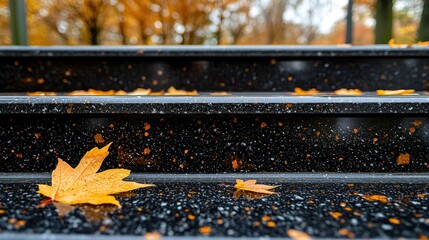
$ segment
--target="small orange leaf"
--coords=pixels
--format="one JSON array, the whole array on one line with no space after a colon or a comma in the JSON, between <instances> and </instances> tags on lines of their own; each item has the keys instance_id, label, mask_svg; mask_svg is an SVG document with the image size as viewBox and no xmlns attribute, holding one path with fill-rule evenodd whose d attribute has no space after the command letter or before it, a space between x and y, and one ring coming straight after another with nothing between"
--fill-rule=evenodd
<instances>
[{"instance_id":1,"label":"small orange leaf","mask_svg":"<svg viewBox=\"0 0 429 240\"><path fill-rule=\"evenodd\" d=\"M298 95L306 96L307 95L316 95L318 94L318 90L316 88L312 88L309 90L304 90L300 88L295 88L294 91L295 94Z\"/></svg>"},{"instance_id":2,"label":"small orange leaf","mask_svg":"<svg viewBox=\"0 0 429 240\"><path fill-rule=\"evenodd\" d=\"M250 180L244 181L240 179L236 179L236 184L234 187L238 189L238 190L254 192L258 193L269 194L274 194L276 193L268 190L270 190L275 188L278 186L272 186L260 184L256 184L256 180Z\"/></svg>"},{"instance_id":3,"label":"small orange leaf","mask_svg":"<svg viewBox=\"0 0 429 240\"><path fill-rule=\"evenodd\" d=\"M363 94L361 90L357 89L350 89L343 88L339 89L333 92L337 95L343 95L348 96L361 95Z\"/></svg>"},{"instance_id":4,"label":"small orange leaf","mask_svg":"<svg viewBox=\"0 0 429 240\"><path fill-rule=\"evenodd\" d=\"M399 90L376 90L376 94L380 96L387 96L404 95L409 95L414 93L416 91L412 89L401 89Z\"/></svg>"},{"instance_id":5,"label":"small orange leaf","mask_svg":"<svg viewBox=\"0 0 429 240\"><path fill-rule=\"evenodd\" d=\"M35 92L27 92L26 95L29 96L54 96L58 95L54 92L44 92L39 91Z\"/></svg>"},{"instance_id":6,"label":"small orange leaf","mask_svg":"<svg viewBox=\"0 0 429 240\"><path fill-rule=\"evenodd\" d=\"M291 238L295 240L310 240L312 239L311 236L304 232L292 229L288 229L287 232L287 233L289 236Z\"/></svg>"},{"instance_id":7,"label":"small orange leaf","mask_svg":"<svg viewBox=\"0 0 429 240\"><path fill-rule=\"evenodd\" d=\"M205 235L209 235L211 232L211 227L209 226L202 226L204 227L200 227L199 230L200 233Z\"/></svg>"},{"instance_id":8,"label":"small orange leaf","mask_svg":"<svg viewBox=\"0 0 429 240\"><path fill-rule=\"evenodd\" d=\"M221 92L214 92L210 93L210 95L215 96L230 96L231 94L227 92L223 91Z\"/></svg>"},{"instance_id":9,"label":"small orange leaf","mask_svg":"<svg viewBox=\"0 0 429 240\"><path fill-rule=\"evenodd\" d=\"M400 220L396 218L390 218L388 219L390 223L397 225L398 225L400 224Z\"/></svg>"},{"instance_id":10,"label":"small orange leaf","mask_svg":"<svg viewBox=\"0 0 429 240\"><path fill-rule=\"evenodd\" d=\"M419 43L418 41L416 45L419 46L429 46L429 41L423 41L425 42L419 41Z\"/></svg>"},{"instance_id":11,"label":"small orange leaf","mask_svg":"<svg viewBox=\"0 0 429 240\"><path fill-rule=\"evenodd\" d=\"M404 153L399 155L396 161L397 165L409 165L410 163L410 154L406 153Z\"/></svg>"},{"instance_id":12,"label":"small orange leaf","mask_svg":"<svg viewBox=\"0 0 429 240\"><path fill-rule=\"evenodd\" d=\"M341 212L328 211L330 212L328 212L330 216L331 215L333 218L337 219L343 215Z\"/></svg>"},{"instance_id":13,"label":"small orange leaf","mask_svg":"<svg viewBox=\"0 0 429 240\"><path fill-rule=\"evenodd\" d=\"M377 201L384 203L387 203L388 201L386 196L382 195L363 195L362 198L368 201L374 202Z\"/></svg>"},{"instance_id":14,"label":"small orange leaf","mask_svg":"<svg viewBox=\"0 0 429 240\"><path fill-rule=\"evenodd\" d=\"M41 184L38 185L39 188L38 193L50 197L52 201L56 201L67 204L76 204L87 203L95 205L106 204L112 204L121 207L120 203L110 194L115 194L155 185L123 181L123 179L129 176L131 170L123 169L111 169L97 173L105 157L109 154L108 149L111 143L100 149L94 148L86 153L76 168L72 168L69 164L58 158L58 164L56 168L52 173L52 186Z\"/></svg>"},{"instance_id":15,"label":"small orange leaf","mask_svg":"<svg viewBox=\"0 0 429 240\"><path fill-rule=\"evenodd\" d=\"M415 120L410 123L416 127L420 126L421 124L422 126L422 121L416 120Z\"/></svg>"},{"instance_id":16,"label":"small orange leaf","mask_svg":"<svg viewBox=\"0 0 429 240\"><path fill-rule=\"evenodd\" d=\"M67 95L72 96L80 96L84 95L95 96L109 96L114 95L116 91L115 90L111 90L105 91L93 89L88 89L87 91L83 90L76 90L68 93Z\"/></svg>"},{"instance_id":17,"label":"small orange leaf","mask_svg":"<svg viewBox=\"0 0 429 240\"><path fill-rule=\"evenodd\" d=\"M148 232L144 234L144 240L160 240L162 239L162 235L158 232Z\"/></svg>"},{"instance_id":18,"label":"small orange leaf","mask_svg":"<svg viewBox=\"0 0 429 240\"><path fill-rule=\"evenodd\" d=\"M139 96L144 95L149 95L151 93L151 89L138 88L134 90L134 91L126 93L126 95L135 95ZM121 95L118 93L119 91L114 95Z\"/></svg>"},{"instance_id":19,"label":"small orange leaf","mask_svg":"<svg viewBox=\"0 0 429 240\"><path fill-rule=\"evenodd\" d=\"M391 38L388 42L389 47L394 48L407 48L412 46L408 44L398 44L394 41L396 40L392 38L392 40Z\"/></svg>"},{"instance_id":20,"label":"small orange leaf","mask_svg":"<svg viewBox=\"0 0 429 240\"><path fill-rule=\"evenodd\" d=\"M237 160L235 158L232 162L232 167L234 170L238 168L239 168L239 164Z\"/></svg>"},{"instance_id":21,"label":"small orange leaf","mask_svg":"<svg viewBox=\"0 0 429 240\"><path fill-rule=\"evenodd\" d=\"M178 95L193 96L198 95L198 92L196 90L192 91L179 90L174 87L175 86L170 86L167 91L164 95L169 96L169 95L178 96Z\"/></svg>"}]
</instances>

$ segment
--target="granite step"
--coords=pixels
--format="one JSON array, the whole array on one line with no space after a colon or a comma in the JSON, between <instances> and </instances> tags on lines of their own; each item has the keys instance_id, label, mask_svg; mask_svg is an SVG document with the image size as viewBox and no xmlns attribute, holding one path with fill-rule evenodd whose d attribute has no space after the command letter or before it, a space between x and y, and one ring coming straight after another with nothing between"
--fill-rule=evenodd
<instances>
[{"instance_id":1,"label":"granite step","mask_svg":"<svg viewBox=\"0 0 429 240\"><path fill-rule=\"evenodd\" d=\"M277 47L120 47L22 47L0 48L0 215L0 239L95 239L107 237L125 239L141 239L147 232L157 232L167 239L203 238L209 236L215 238L288 238L287 230L292 229L304 232L315 238L420 238L429 235L428 195L429 171L429 84L429 48L392 49L386 46L356 47ZM102 147L111 142L110 152L101 169L123 167L133 170L132 180L154 184L158 187L142 189L120 197L123 208L79 206L64 214L63 208L51 204L43 208L38 207L42 198L36 192L38 183L48 183L59 156L74 167L86 151L96 146ZM137 88L165 91L171 86L189 91L198 90L199 96L68 96L66 92L91 89L132 91ZM234 182L237 178L254 179L267 184L279 185L276 195L259 198L252 195L235 193ZM414 89L418 94L405 96L377 96L373 93L379 89ZM365 93L361 96L336 96L331 92L340 88L357 88ZM297 96L292 93L296 87L305 89L316 88L321 92L316 96ZM29 91L55 91L57 96L26 96ZM382 196L380 201L369 201L374 194ZM214 96L210 93L225 91L227 96Z\"/></svg>"},{"instance_id":2,"label":"granite step","mask_svg":"<svg viewBox=\"0 0 429 240\"><path fill-rule=\"evenodd\" d=\"M428 210L429 174L195 174L134 174L130 179L140 182L156 184L156 187L137 190L130 194L118 197L123 208L81 206L71 209L65 209L60 205L51 204L42 208L38 206L43 198L36 192L38 183L49 183L49 174L28 174L0 174L0 198L2 202L1 208L3 212L0 216L0 232L5 232L0 238L5 239L71 239L86 239L108 235L129 239L142 238L147 233L157 232L168 239L211 236L219 238L230 237L266 238L270 237L279 238L288 237L287 230L292 229L304 232L315 238L402 238L413 239L429 235L429 217ZM253 194L239 194L233 187L236 178L247 179L256 179L260 182L279 186L276 190L277 194L263 197ZM386 198L378 201L371 201L366 197L380 194Z\"/></svg>"},{"instance_id":3,"label":"granite step","mask_svg":"<svg viewBox=\"0 0 429 240\"><path fill-rule=\"evenodd\" d=\"M129 96L102 97L86 96L77 97L63 96L28 97L24 96L0 96L0 158L2 162L0 172L49 172L56 166L58 156L75 166L85 152L96 146L101 147L113 141L109 155L102 168L126 167L134 172L171 173L273 172L427 172L429 165L429 123L428 119L429 101L425 95L378 97L368 95L361 97L315 96L307 97L249 93L230 96L143 97Z\"/></svg>"}]
</instances>

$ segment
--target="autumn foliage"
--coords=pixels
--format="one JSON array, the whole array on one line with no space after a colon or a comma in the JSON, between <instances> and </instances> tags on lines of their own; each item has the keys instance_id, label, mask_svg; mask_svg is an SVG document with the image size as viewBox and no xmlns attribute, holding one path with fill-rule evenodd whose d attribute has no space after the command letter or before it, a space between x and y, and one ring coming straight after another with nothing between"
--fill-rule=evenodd
<instances>
[{"instance_id":1,"label":"autumn foliage","mask_svg":"<svg viewBox=\"0 0 429 240\"><path fill-rule=\"evenodd\" d=\"M267 1L253 0L117 0L52 0L46 1L26 0L29 45L179 45L206 44L211 45L242 44L341 44L345 42L346 23L343 17L332 18L332 16L345 14L346 5L340 5L328 0L271 0ZM422 6L414 1L398 0L398 7L394 9L393 36L401 43L416 42ZM373 24L376 1L354 0L354 28L353 45L374 44L374 30ZM8 0L0 0L0 30L0 45L11 44L10 31L6 31L9 26Z\"/></svg>"},{"instance_id":2,"label":"autumn foliage","mask_svg":"<svg viewBox=\"0 0 429 240\"><path fill-rule=\"evenodd\" d=\"M142 184L134 182L123 181L123 179L129 176L131 170L123 169L111 169L97 173L100 168L103 161L108 154L108 150L111 144L109 144L102 148L94 148L86 153L76 168L72 168L69 164L59 158L57 168L52 172L52 186L40 184L38 192L43 195L50 198L52 201L56 201L67 204L76 204L87 203L95 205L104 204L111 204L121 207L120 203L111 195L146 187L153 186L152 184Z\"/></svg>"}]
</instances>

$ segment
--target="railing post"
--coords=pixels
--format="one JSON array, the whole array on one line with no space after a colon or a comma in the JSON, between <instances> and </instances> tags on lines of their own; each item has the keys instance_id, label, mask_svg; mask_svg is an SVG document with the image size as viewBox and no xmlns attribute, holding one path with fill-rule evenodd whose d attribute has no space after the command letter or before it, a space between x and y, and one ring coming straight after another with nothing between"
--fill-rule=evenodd
<instances>
[{"instance_id":1,"label":"railing post","mask_svg":"<svg viewBox=\"0 0 429 240\"><path fill-rule=\"evenodd\" d=\"M346 27L346 44L352 44L353 36L353 0L349 0L348 6L347 9Z\"/></svg>"},{"instance_id":2,"label":"railing post","mask_svg":"<svg viewBox=\"0 0 429 240\"><path fill-rule=\"evenodd\" d=\"M10 26L12 38L12 44L15 45L27 45L27 32L26 19L25 0L9 0L10 18Z\"/></svg>"}]
</instances>

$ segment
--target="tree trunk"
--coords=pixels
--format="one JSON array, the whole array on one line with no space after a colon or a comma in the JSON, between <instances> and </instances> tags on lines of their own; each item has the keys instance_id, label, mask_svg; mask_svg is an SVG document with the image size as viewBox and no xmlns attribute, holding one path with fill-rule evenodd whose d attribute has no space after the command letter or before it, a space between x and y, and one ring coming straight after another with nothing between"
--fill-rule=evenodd
<instances>
[{"instance_id":1,"label":"tree trunk","mask_svg":"<svg viewBox=\"0 0 429 240\"><path fill-rule=\"evenodd\" d=\"M99 45L98 38L99 32L97 27L90 27L89 31L90 43L92 45Z\"/></svg>"},{"instance_id":2,"label":"tree trunk","mask_svg":"<svg viewBox=\"0 0 429 240\"><path fill-rule=\"evenodd\" d=\"M429 0L423 0L424 4L420 22L420 25L418 31L418 40L421 41L428 41L429 39Z\"/></svg>"},{"instance_id":3,"label":"tree trunk","mask_svg":"<svg viewBox=\"0 0 429 240\"><path fill-rule=\"evenodd\" d=\"M377 0L376 7L376 15L375 38L375 43L378 44L387 44L388 42L392 37L392 26L393 4L393 0Z\"/></svg>"}]
</instances>

